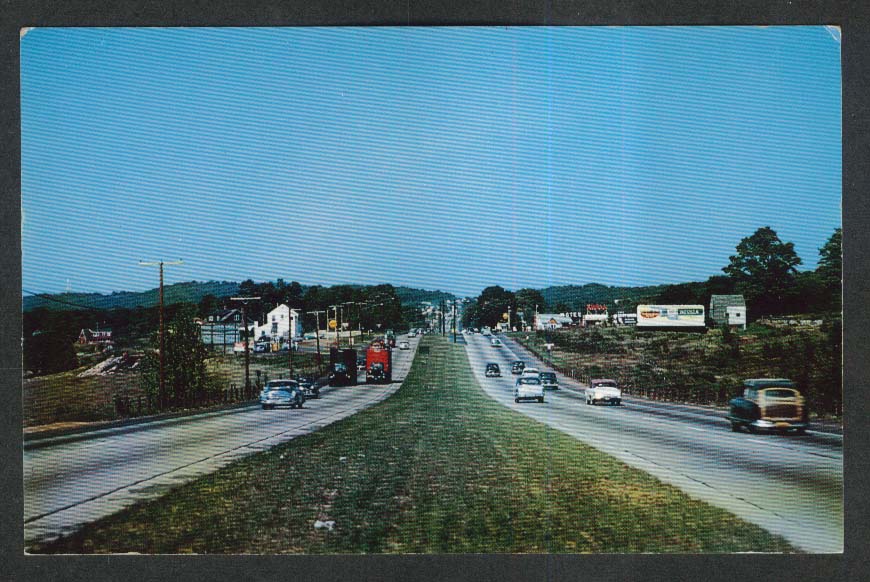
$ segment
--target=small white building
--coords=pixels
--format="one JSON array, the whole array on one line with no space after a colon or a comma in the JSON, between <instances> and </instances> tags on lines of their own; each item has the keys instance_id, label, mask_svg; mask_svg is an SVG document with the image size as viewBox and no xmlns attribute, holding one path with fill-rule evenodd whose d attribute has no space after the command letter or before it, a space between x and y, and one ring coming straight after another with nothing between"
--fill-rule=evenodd
<instances>
[{"instance_id":1,"label":"small white building","mask_svg":"<svg viewBox=\"0 0 870 582\"><path fill-rule=\"evenodd\" d=\"M552 313L538 313L535 317L535 323L534 328L537 330L555 329L571 325L573 320L569 317L564 315Z\"/></svg>"},{"instance_id":2,"label":"small white building","mask_svg":"<svg viewBox=\"0 0 870 582\"><path fill-rule=\"evenodd\" d=\"M288 332L292 330L291 339L302 338L303 332L301 314L298 310L290 309L286 304L281 304L268 313L264 324L253 326L253 341L264 337L268 337L275 341L282 339L286 341L288 338Z\"/></svg>"},{"instance_id":3,"label":"small white building","mask_svg":"<svg viewBox=\"0 0 870 582\"><path fill-rule=\"evenodd\" d=\"M747 322L747 307L743 295L711 295L710 318L718 325L726 324L730 326L739 326L745 329Z\"/></svg>"}]
</instances>

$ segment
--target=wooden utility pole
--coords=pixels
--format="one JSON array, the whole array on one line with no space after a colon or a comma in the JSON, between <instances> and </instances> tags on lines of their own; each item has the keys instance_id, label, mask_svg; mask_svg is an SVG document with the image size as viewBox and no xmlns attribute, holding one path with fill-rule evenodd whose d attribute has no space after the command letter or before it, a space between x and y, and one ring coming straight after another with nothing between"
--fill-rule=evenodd
<instances>
[{"instance_id":1,"label":"wooden utility pole","mask_svg":"<svg viewBox=\"0 0 870 582\"><path fill-rule=\"evenodd\" d=\"M246 397L250 389L249 370L249 333L246 316L246 306L248 302L253 301L260 300L262 297L231 297L229 301L234 301L241 302L242 306L242 323L245 334L244 339L245 375L245 385Z\"/></svg>"},{"instance_id":2,"label":"wooden utility pole","mask_svg":"<svg viewBox=\"0 0 870 582\"><path fill-rule=\"evenodd\" d=\"M456 299L454 298L452 302L452 321L453 339L453 343L456 343L457 324L456 319Z\"/></svg>"},{"instance_id":3,"label":"wooden utility pole","mask_svg":"<svg viewBox=\"0 0 870 582\"><path fill-rule=\"evenodd\" d=\"M174 261L161 261L151 262L140 261L139 266L159 266L159 391L158 398L160 410L164 408L166 404L165 369L164 361L165 359L165 333L164 310L164 265L180 265L184 262L180 260Z\"/></svg>"},{"instance_id":4,"label":"wooden utility pole","mask_svg":"<svg viewBox=\"0 0 870 582\"><path fill-rule=\"evenodd\" d=\"M310 311L306 313L314 313L316 316L316 334L315 332L317 351L317 358L316 358L318 366L319 377L323 377L322 368L322 363L319 333L320 330L319 325L319 315L326 312L322 310L317 311Z\"/></svg>"}]
</instances>

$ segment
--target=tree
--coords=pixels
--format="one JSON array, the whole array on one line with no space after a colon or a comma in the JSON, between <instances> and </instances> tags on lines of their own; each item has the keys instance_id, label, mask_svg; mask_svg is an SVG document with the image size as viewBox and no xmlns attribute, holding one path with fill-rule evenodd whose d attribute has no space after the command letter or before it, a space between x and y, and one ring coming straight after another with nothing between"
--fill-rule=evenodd
<instances>
[{"instance_id":1,"label":"tree","mask_svg":"<svg viewBox=\"0 0 870 582\"><path fill-rule=\"evenodd\" d=\"M793 243L781 241L776 232L766 225L758 229L752 236L742 239L736 248L737 254L730 257L730 263L722 270L735 281L737 288L744 296L747 302L749 311L756 316L763 314L782 314L788 302L795 293L795 267L802 262L795 252Z\"/></svg>"},{"instance_id":2,"label":"tree","mask_svg":"<svg viewBox=\"0 0 870 582\"><path fill-rule=\"evenodd\" d=\"M837 228L819 252L820 257L816 271L821 284L827 293L829 298L828 306L836 311L841 311L842 275L842 228Z\"/></svg>"},{"instance_id":3,"label":"tree","mask_svg":"<svg viewBox=\"0 0 870 582\"><path fill-rule=\"evenodd\" d=\"M159 394L159 357L157 353L150 353L146 359L143 379L145 390L155 404L173 407L198 404L206 401L210 391L210 385L206 371L206 349L201 339L199 326L194 322L192 310L184 309L177 313L166 329L164 363L165 385L165 394ZM159 345L159 339L156 333L152 340L155 350Z\"/></svg>"},{"instance_id":4,"label":"tree","mask_svg":"<svg viewBox=\"0 0 870 582\"><path fill-rule=\"evenodd\" d=\"M215 312L220 307L217 297L212 294L205 294L199 302L199 307L198 311L200 316L204 318Z\"/></svg>"},{"instance_id":5,"label":"tree","mask_svg":"<svg viewBox=\"0 0 870 582\"><path fill-rule=\"evenodd\" d=\"M522 316L527 325L532 325L534 316L536 310L539 312L546 311L546 303L541 292L535 289L525 288L519 290L515 293L516 309Z\"/></svg>"},{"instance_id":6,"label":"tree","mask_svg":"<svg viewBox=\"0 0 870 582\"><path fill-rule=\"evenodd\" d=\"M59 331L46 331L36 333L25 338L24 345L24 368L36 375L51 374L73 369L78 366L77 357L73 345L74 339Z\"/></svg>"},{"instance_id":7,"label":"tree","mask_svg":"<svg viewBox=\"0 0 870 582\"><path fill-rule=\"evenodd\" d=\"M484 289L476 301L473 310L473 322L476 327L494 326L500 322L507 322L503 315L507 313L512 323L516 321L516 299L514 293L506 290L499 286L491 286Z\"/></svg>"}]
</instances>

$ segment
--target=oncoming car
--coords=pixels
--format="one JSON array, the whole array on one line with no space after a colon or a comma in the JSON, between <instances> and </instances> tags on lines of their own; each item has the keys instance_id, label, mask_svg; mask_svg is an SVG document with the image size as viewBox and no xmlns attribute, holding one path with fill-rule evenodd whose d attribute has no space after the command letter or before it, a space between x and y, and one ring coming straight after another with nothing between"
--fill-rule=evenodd
<instances>
[{"instance_id":1,"label":"oncoming car","mask_svg":"<svg viewBox=\"0 0 870 582\"><path fill-rule=\"evenodd\" d=\"M496 338L492 338L491 341L491 346L496 348L501 347L502 344L500 340Z\"/></svg>"},{"instance_id":2,"label":"oncoming car","mask_svg":"<svg viewBox=\"0 0 870 582\"><path fill-rule=\"evenodd\" d=\"M485 376L487 377L501 377L500 366L496 363L486 363Z\"/></svg>"},{"instance_id":3,"label":"oncoming car","mask_svg":"<svg viewBox=\"0 0 870 582\"><path fill-rule=\"evenodd\" d=\"M401 350L409 350L410 346L409 342L405 341L401 341L403 342L399 342L398 347Z\"/></svg>"},{"instance_id":4,"label":"oncoming car","mask_svg":"<svg viewBox=\"0 0 870 582\"><path fill-rule=\"evenodd\" d=\"M301 408L305 400L305 397L297 382L290 380L274 380L267 382L261 393L259 399L263 409L273 409L277 407L284 406L292 408Z\"/></svg>"},{"instance_id":5,"label":"oncoming car","mask_svg":"<svg viewBox=\"0 0 870 582\"><path fill-rule=\"evenodd\" d=\"M621 405L621 390L619 389L616 381L611 379L590 379L589 386L585 391L586 401L586 405L593 405L599 402L605 402L617 405Z\"/></svg>"},{"instance_id":6,"label":"oncoming car","mask_svg":"<svg viewBox=\"0 0 870 582\"><path fill-rule=\"evenodd\" d=\"M511 367L511 374L521 374L525 367L525 362L518 360L512 362Z\"/></svg>"},{"instance_id":7,"label":"oncoming car","mask_svg":"<svg viewBox=\"0 0 870 582\"><path fill-rule=\"evenodd\" d=\"M532 377L539 378L541 372L536 368L528 367L523 369L521 377Z\"/></svg>"},{"instance_id":8,"label":"oncoming car","mask_svg":"<svg viewBox=\"0 0 870 582\"><path fill-rule=\"evenodd\" d=\"M518 378L515 384L514 398L517 403L523 400L536 400L540 403L544 403L544 396L543 387L538 377L527 376Z\"/></svg>"}]
</instances>

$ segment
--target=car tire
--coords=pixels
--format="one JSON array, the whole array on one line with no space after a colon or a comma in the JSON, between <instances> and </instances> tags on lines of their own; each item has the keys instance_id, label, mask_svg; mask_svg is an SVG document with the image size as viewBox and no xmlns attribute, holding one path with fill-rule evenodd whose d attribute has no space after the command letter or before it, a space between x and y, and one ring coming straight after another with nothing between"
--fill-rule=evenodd
<instances>
[{"instance_id":1,"label":"car tire","mask_svg":"<svg viewBox=\"0 0 870 582\"><path fill-rule=\"evenodd\" d=\"M262 408L263 410L267 410L268 408L269 407L265 404L262 404Z\"/></svg>"},{"instance_id":2,"label":"car tire","mask_svg":"<svg viewBox=\"0 0 870 582\"><path fill-rule=\"evenodd\" d=\"M739 423L731 422L731 431L734 432L740 432L740 427Z\"/></svg>"},{"instance_id":3,"label":"car tire","mask_svg":"<svg viewBox=\"0 0 870 582\"><path fill-rule=\"evenodd\" d=\"M757 434L757 432L758 432L756 427L750 423L746 425L747 429L750 434Z\"/></svg>"},{"instance_id":4,"label":"car tire","mask_svg":"<svg viewBox=\"0 0 870 582\"><path fill-rule=\"evenodd\" d=\"M515 403L519 403L520 401L520 399L515 397Z\"/></svg>"},{"instance_id":5,"label":"car tire","mask_svg":"<svg viewBox=\"0 0 870 582\"><path fill-rule=\"evenodd\" d=\"M615 405L617 406L621 406L622 404L621 400L619 399L615 401Z\"/></svg>"},{"instance_id":6,"label":"car tire","mask_svg":"<svg viewBox=\"0 0 870 582\"><path fill-rule=\"evenodd\" d=\"M545 398L541 397L537 399L539 403L544 403L544 399Z\"/></svg>"}]
</instances>

